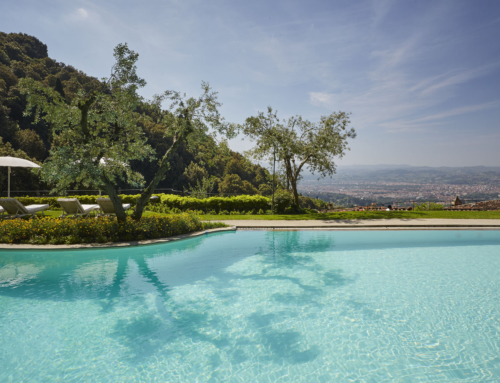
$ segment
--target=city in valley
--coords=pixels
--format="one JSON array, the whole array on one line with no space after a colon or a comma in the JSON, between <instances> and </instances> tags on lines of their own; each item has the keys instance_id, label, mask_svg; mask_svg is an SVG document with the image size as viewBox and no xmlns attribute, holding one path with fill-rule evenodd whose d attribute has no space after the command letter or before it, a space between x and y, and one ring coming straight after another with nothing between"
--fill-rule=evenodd
<instances>
[{"instance_id":1,"label":"city in valley","mask_svg":"<svg viewBox=\"0 0 500 383\"><path fill-rule=\"evenodd\" d=\"M300 184L300 190L302 194L320 198L339 206L349 206L356 205L365 206L373 203L380 204L394 204L407 205L414 202L436 202L448 205L457 195L463 202L472 202L488 200L495 200L500 198L500 168L494 167L470 167L456 168L446 167L434 168L430 167L392 166L345 166L338 169L337 173L331 178L318 179L315 175L306 175Z\"/></svg>"}]
</instances>

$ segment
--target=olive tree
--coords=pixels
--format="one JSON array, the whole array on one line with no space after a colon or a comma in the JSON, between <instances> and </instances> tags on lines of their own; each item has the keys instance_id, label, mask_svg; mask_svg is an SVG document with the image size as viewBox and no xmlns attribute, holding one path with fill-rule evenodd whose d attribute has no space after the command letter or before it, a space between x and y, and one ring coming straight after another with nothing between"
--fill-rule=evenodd
<instances>
[{"instance_id":1,"label":"olive tree","mask_svg":"<svg viewBox=\"0 0 500 383\"><path fill-rule=\"evenodd\" d=\"M256 116L247 118L242 127L242 132L255 141L255 146L249 153L256 159L277 157L281 161L285 171L286 179L292 190L295 205L299 206L299 197L296 185L305 166L314 174L318 173L320 177L332 176L336 171L336 160L342 158L348 149L348 139L356 137L355 129L349 127L350 121L349 114L342 112L333 113L327 116L321 116L319 122L314 123L297 116L280 121L275 111L269 106L266 114L261 112Z\"/></svg>"},{"instance_id":2,"label":"olive tree","mask_svg":"<svg viewBox=\"0 0 500 383\"><path fill-rule=\"evenodd\" d=\"M225 122L218 110L221 104L217 100L217 93L212 91L208 83L202 82L203 94L197 98L188 98L178 92L168 91L163 94L154 98L150 105L158 111L156 120L163 128L165 137L170 139L172 143L159 161L159 169L142 193L137 201L133 217L139 219L153 192L170 167L170 159L181 143L187 140L198 141L206 139L210 128L214 137L217 133L229 138L235 135L236 126ZM165 102L169 104L164 110L162 106Z\"/></svg>"},{"instance_id":3,"label":"olive tree","mask_svg":"<svg viewBox=\"0 0 500 383\"><path fill-rule=\"evenodd\" d=\"M138 54L130 50L126 44L119 44L114 50L115 63L112 68L110 77L102 79L101 88L87 92L80 90L68 104L59 92L31 79L21 79L20 89L27 97L26 115L34 113L35 123L42 119L49 123L53 131L53 140L49 158L45 161L42 171L42 179L53 186L53 192L61 192L79 184L104 190L109 196L114 206L118 221L125 221L126 215L118 194L118 183L122 181L136 187L145 186L145 180L141 174L131 169L130 162L134 160L154 160L155 153L148 144L141 125L153 118L162 127L165 138L172 142L164 153L156 153L159 158L159 169L141 194L133 213L133 219L139 219L154 190L169 168L169 160L181 142L191 135L206 133L210 125L217 131L230 135L234 129L219 116L217 96L206 83L202 83L202 95L197 98L187 98L178 92L168 91L146 102L136 91L147 83L136 74ZM156 113L145 114L145 109ZM163 103L170 103L164 110Z\"/></svg>"}]
</instances>

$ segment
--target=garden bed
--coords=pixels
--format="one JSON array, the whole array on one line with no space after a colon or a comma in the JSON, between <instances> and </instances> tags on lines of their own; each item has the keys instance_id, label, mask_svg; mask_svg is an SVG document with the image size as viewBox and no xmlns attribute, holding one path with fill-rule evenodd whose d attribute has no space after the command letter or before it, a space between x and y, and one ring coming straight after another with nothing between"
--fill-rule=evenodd
<instances>
[{"instance_id":1,"label":"garden bed","mask_svg":"<svg viewBox=\"0 0 500 383\"><path fill-rule=\"evenodd\" d=\"M0 243L19 244L62 244L99 243L143 240L163 238L208 229L227 226L218 222L202 222L193 214L174 214L172 215L144 217L139 221L128 219L123 223L118 223L116 218L107 217L70 219L72 218L38 218L26 220L22 219L0 221Z\"/></svg>"}]
</instances>

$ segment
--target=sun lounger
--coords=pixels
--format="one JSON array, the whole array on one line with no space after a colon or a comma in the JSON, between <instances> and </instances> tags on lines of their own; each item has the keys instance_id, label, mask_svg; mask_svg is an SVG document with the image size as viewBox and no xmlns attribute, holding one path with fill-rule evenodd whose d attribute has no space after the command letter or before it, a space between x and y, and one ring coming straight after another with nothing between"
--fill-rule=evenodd
<instances>
[{"instance_id":1,"label":"sun lounger","mask_svg":"<svg viewBox=\"0 0 500 383\"><path fill-rule=\"evenodd\" d=\"M0 206L8 213L4 218L19 218L30 215L35 216L37 212L41 211L43 216L44 215L43 211L49 208L49 204L36 204L25 206L20 203L17 199L13 198L5 198L0 200Z\"/></svg>"},{"instance_id":2,"label":"sun lounger","mask_svg":"<svg viewBox=\"0 0 500 383\"><path fill-rule=\"evenodd\" d=\"M71 215L76 217L79 216L89 216L92 211L99 210L99 204L81 204L77 198L61 198L57 200L59 204L63 210L63 214L59 217L65 217Z\"/></svg>"},{"instance_id":3,"label":"sun lounger","mask_svg":"<svg viewBox=\"0 0 500 383\"><path fill-rule=\"evenodd\" d=\"M110 198L99 198L95 201L99 204L101 212L100 216L101 215L112 215L116 214L113 204ZM124 210L128 210L131 206L130 204L124 204L122 205Z\"/></svg>"}]
</instances>

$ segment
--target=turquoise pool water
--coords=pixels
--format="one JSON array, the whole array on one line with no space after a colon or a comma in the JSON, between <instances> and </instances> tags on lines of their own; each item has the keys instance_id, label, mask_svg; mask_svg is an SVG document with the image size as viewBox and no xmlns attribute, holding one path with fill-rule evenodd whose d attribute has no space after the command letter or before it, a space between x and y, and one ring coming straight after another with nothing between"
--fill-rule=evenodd
<instances>
[{"instance_id":1,"label":"turquoise pool water","mask_svg":"<svg viewBox=\"0 0 500 383\"><path fill-rule=\"evenodd\" d=\"M210 235L169 244L123 249L61 251L0 251L0 382L368 382L500 382L500 231L368 231L352 232L304 231L293 232L241 231Z\"/></svg>"}]
</instances>

